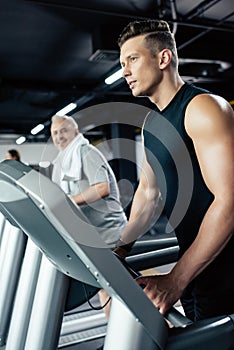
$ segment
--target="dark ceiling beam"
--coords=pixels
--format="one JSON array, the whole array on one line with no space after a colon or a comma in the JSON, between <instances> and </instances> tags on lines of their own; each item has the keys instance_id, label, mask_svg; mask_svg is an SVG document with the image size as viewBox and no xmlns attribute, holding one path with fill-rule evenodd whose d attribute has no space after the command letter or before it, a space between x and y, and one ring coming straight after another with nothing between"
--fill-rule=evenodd
<instances>
[{"instance_id":1,"label":"dark ceiling beam","mask_svg":"<svg viewBox=\"0 0 234 350\"><path fill-rule=\"evenodd\" d=\"M212 27L208 27L207 29L200 33L196 35L190 39L179 46L178 45L177 50L180 50L189 45L196 40L202 37L207 34L214 29ZM229 14L221 19L217 24L217 26L218 26L224 23L226 20L234 15L234 11Z\"/></svg>"},{"instance_id":2,"label":"dark ceiling beam","mask_svg":"<svg viewBox=\"0 0 234 350\"><path fill-rule=\"evenodd\" d=\"M222 0L204 0L197 6L184 16L183 16L186 20L190 20L201 15L202 14L210 8L214 6L217 3L221 1Z\"/></svg>"},{"instance_id":3,"label":"dark ceiling beam","mask_svg":"<svg viewBox=\"0 0 234 350\"><path fill-rule=\"evenodd\" d=\"M185 21L191 21L191 19L197 18L210 8L214 6L216 4L222 0L204 0L198 5L188 13L185 15L183 17ZM179 46L177 48L178 51L184 48L195 41L211 31L212 29L213 31L213 27L208 27L202 32L193 37L189 40L185 42ZM223 19L216 25L220 26L227 18L225 16L225 19ZM229 14L227 17L229 18L230 16Z\"/></svg>"},{"instance_id":4,"label":"dark ceiling beam","mask_svg":"<svg viewBox=\"0 0 234 350\"><path fill-rule=\"evenodd\" d=\"M177 20L165 19L167 22L172 23L177 23L179 26L192 27L190 28L206 29L217 31L220 31L234 33L234 28L232 27L222 26L222 27L217 24L215 26L212 21L209 22L206 18L206 22L207 24L198 23L194 22L188 22L181 20ZM216 21L215 23L217 23ZM232 14L233 16L233 13Z\"/></svg>"},{"instance_id":5,"label":"dark ceiling beam","mask_svg":"<svg viewBox=\"0 0 234 350\"><path fill-rule=\"evenodd\" d=\"M71 4L65 3L60 2L60 3L49 2L45 0L26 0L26 2L35 3L35 4L44 6L48 7L59 8L76 10L77 11L89 13L102 15L119 17L126 18L145 19L148 17L144 16L134 15L135 14L129 13L116 12L111 11L103 10L88 8L81 7L78 5Z\"/></svg>"},{"instance_id":6,"label":"dark ceiling beam","mask_svg":"<svg viewBox=\"0 0 234 350\"><path fill-rule=\"evenodd\" d=\"M140 20L155 19L158 17L154 16L150 17L137 14L130 14L103 10L91 9L83 8L76 5L64 3L52 3L47 1L39 0L40 1L34 0L25 0L28 2L43 6L68 9L86 12L87 13L97 14L116 17L127 18L130 20ZM225 27L218 26L211 22L208 24L192 22L190 22L183 20L175 20L168 18L164 18L167 21L172 24L176 24L189 27L205 29L210 29L220 31L230 32L234 32L234 28L225 26Z\"/></svg>"},{"instance_id":7,"label":"dark ceiling beam","mask_svg":"<svg viewBox=\"0 0 234 350\"><path fill-rule=\"evenodd\" d=\"M88 86L85 88L80 88L79 85L83 86L82 82L76 82L68 84L58 84L60 83L54 84L37 82L35 81L33 82L17 80L18 81L11 80L3 81L3 79L0 83L0 90L3 91L4 89L8 91L15 90L32 93L45 93L52 94L50 93L59 94L63 93L65 94L70 93L68 94L73 94L77 95L85 93L89 88Z\"/></svg>"}]
</instances>

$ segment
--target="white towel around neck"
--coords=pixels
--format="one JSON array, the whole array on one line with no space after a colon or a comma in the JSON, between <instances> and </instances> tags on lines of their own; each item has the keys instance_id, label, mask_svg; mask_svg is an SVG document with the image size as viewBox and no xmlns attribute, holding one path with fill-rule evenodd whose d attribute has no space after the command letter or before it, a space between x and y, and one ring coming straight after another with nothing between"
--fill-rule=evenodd
<instances>
[{"instance_id":1,"label":"white towel around neck","mask_svg":"<svg viewBox=\"0 0 234 350\"><path fill-rule=\"evenodd\" d=\"M76 181L81 179L82 170L81 153L81 146L89 144L89 141L84 137L82 133L79 133L64 150L60 151L56 157L53 162L53 168L52 181L56 183L62 188L62 180L72 181L70 180Z\"/></svg>"}]
</instances>

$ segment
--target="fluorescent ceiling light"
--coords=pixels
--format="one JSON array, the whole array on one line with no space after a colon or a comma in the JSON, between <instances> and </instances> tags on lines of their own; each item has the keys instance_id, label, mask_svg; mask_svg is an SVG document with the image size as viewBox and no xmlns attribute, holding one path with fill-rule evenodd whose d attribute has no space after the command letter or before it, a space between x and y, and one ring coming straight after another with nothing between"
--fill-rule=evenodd
<instances>
[{"instance_id":1,"label":"fluorescent ceiling light","mask_svg":"<svg viewBox=\"0 0 234 350\"><path fill-rule=\"evenodd\" d=\"M180 65L192 63L197 64L215 64L220 65L220 70L223 71L224 71L231 67L231 63L226 61L219 60L205 59L201 59L183 58L179 58L179 63Z\"/></svg>"},{"instance_id":2,"label":"fluorescent ceiling light","mask_svg":"<svg viewBox=\"0 0 234 350\"><path fill-rule=\"evenodd\" d=\"M19 145L25 142L26 141L26 137L23 136L19 137L17 140L16 138L16 143Z\"/></svg>"},{"instance_id":3,"label":"fluorescent ceiling light","mask_svg":"<svg viewBox=\"0 0 234 350\"><path fill-rule=\"evenodd\" d=\"M40 132L40 131L44 129L44 125L43 124L39 124L31 130L31 134L34 135L35 135Z\"/></svg>"},{"instance_id":4,"label":"fluorescent ceiling light","mask_svg":"<svg viewBox=\"0 0 234 350\"><path fill-rule=\"evenodd\" d=\"M70 112L72 110L76 108L77 106L77 104L75 103L70 103L70 104L66 106L55 114L59 115L57 116L63 116Z\"/></svg>"},{"instance_id":5,"label":"fluorescent ceiling light","mask_svg":"<svg viewBox=\"0 0 234 350\"><path fill-rule=\"evenodd\" d=\"M105 79L105 83L108 85L112 84L113 83L119 79L122 78L123 68L120 69Z\"/></svg>"}]
</instances>

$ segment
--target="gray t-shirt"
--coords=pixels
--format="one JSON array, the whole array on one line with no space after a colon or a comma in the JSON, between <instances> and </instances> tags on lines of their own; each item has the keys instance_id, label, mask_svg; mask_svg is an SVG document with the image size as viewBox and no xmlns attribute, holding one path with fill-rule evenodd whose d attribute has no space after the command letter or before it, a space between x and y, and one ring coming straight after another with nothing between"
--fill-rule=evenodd
<instances>
[{"instance_id":1,"label":"gray t-shirt","mask_svg":"<svg viewBox=\"0 0 234 350\"><path fill-rule=\"evenodd\" d=\"M63 188L67 186L67 192L71 195L79 194L91 186L101 182L109 182L110 190L110 194L107 196L95 202L85 205L81 205L80 208L90 222L97 230L107 244L111 244L117 242L121 235L122 231L126 224L127 220L119 199L119 191L115 176L109 164L100 151L95 147L89 144L83 146L82 144L80 153L81 157L81 164L82 166L81 177L78 181L69 179L63 180Z\"/></svg>"}]
</instances>

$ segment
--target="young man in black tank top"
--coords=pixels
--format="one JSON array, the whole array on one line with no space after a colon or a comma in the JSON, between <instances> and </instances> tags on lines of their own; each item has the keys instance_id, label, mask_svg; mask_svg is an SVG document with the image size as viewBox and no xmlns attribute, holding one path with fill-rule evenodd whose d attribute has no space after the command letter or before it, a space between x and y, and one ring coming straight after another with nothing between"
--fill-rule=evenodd
<instances>
[{"instance_id":1,"label":"young man in black tank top","mask_svg":"<svg viewBox=\"0 0 234 350\"><path fill-rule=\"evenodd\" d=\"M147 96L155 106L155 111L147 117L143 129L145 156L143 162L139 185L135 193L129 220L116 251L124 259L137 238L145 233L156 220L155 214L160 195L162 195L166 213L176 233L181 251L179 260L169 274L138 278L138 283L145 285L145 292L162 314L166 313L177 300L181 299L187 316L195 320L226 314L234 313L234 275L231 268L234 261L234 120L232 108L223 98L183 82L178 72L178 59L175 41L167 23L163 21L137 21L129 24L123 31L119 39L120 53L120 61L123 68L123 76L135 97ZM188 290L190 298L186 300Z\"/></svg>"}]
</instances>

